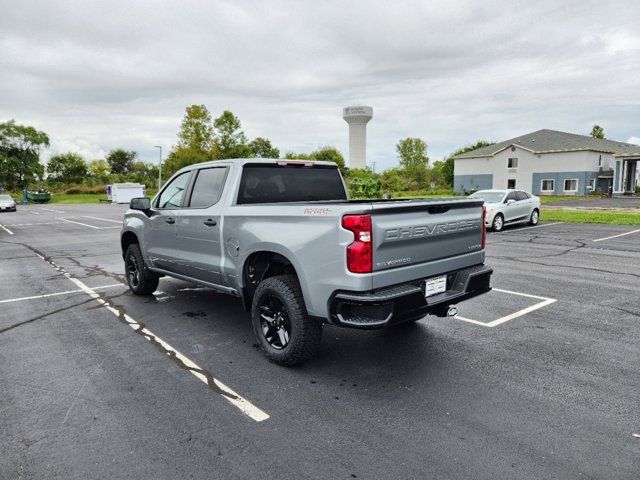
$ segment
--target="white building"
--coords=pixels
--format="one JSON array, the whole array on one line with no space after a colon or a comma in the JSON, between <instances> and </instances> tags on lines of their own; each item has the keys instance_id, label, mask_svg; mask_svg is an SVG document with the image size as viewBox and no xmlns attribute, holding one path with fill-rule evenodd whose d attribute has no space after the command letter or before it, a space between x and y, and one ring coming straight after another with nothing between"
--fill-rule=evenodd
<instances>
[{"instance_id":1,"label":"white building","mask_svg":"<svg viewBox=\"0 0 640 480\"><path fill-rule=\"evenodd\" d=\"M474 150L454 157L454 189L458 194L481 189L519 188L537 195L584 195L593 191L606 192L610 189L614 195L633 193L638 181L640 154L640 146L604 139L550 130L540 130L535 132Z\"/></svg>"}]
</instances>

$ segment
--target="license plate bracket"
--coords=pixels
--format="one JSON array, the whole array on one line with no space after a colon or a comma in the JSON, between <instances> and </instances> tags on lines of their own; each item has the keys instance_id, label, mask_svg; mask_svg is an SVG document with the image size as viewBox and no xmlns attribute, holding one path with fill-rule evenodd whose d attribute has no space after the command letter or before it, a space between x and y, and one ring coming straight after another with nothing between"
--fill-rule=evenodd
<instances>
[{"instance_id":1,"label":"license plate bracket","mask_svg":"<svg viewBox=\"0 0 640 480\"><path fill-rule=\"evenodd\" d=\"M442 293L446 292L447 276L445 275L431 278L425 280L425 297L430 297Z\"/></svg>"}]
</instances>

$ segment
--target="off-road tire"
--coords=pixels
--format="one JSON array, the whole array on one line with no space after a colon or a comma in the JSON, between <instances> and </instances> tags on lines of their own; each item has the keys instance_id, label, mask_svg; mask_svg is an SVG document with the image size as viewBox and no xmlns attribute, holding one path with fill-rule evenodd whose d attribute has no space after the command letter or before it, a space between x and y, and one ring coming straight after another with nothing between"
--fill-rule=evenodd
<instances>
[{"instance_id":1,"label":"off-road tire","mask_svg":"<svg viewBox=\"0 0 640 480\"><path fill-rule=\"evenodd\" d=\"M267 278L258 285L252 300L252 308L251 313L254 332L261 348L267 357L275 363L285 366L292 366L300 363L310 358L316 351L321 341L322 331L321 321L309 319L300 287L296 275L281 275ZM263 329L262 307L269 297L274 297L281 302L282 306L286 309L286 315L290 329L288 342L285 346L278 349L271 345L265 336Z\"/></svg>"},{"instance_id":2,"label":"off-road tire","mask_svg":"<svg viewBox=\"0 0 640 480\"><path fill-rule=\"evenodd\" d=\"M537 225L539 222L539 213L538 209L534 209L531 214L530 218L528 222L529 225Z\"/></svg>"},{"instance_id":3,"label":"off-road tire","mask_svg":"<svg viewBox=\"0 0 640 480\"><path fill-rule=\"evenodd\" d=\"M503 230L504 226L504 217L501 213L497 213L494 218L492 223L491 228L494 232L499 232ZM499 216L500 220L497 224L496 220Z\"/></svg>"},{"instance_id":4,"label":"off-road tire","mask_svg":"<svg viewBox=\"0 0 640 480\"><path fill-rule=\"evenodd\" d=\"M138 243L129 244L124 257L125 267L125 274L129 288L135 295L149 295L157 289L159 282L159 276L149 271L146 266ZM136 278L131 270L132 262L135 262L138 274Z\"/></svg>"}]
</instances>

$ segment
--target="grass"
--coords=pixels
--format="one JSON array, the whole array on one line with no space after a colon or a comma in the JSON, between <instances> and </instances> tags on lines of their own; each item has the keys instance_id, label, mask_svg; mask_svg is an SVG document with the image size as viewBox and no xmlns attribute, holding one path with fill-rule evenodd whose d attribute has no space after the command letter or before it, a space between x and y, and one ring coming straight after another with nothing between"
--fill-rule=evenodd
<instances>
[{"instance_id":1,"label":"grass","mask_svg":"<svg viewBox=\"0 0 640 480\"><path fill-rule=\"evenodd\" d=\"M640 226L640 214L630 213L606 212L578 211L552 210L552 211L543 209L540 216L540 219L547 222L587 223L610 224Z\"/></svg>"},{"instance_id":2,"label":"grass","mask_svg":"<svg viewBox=\"0 0 640 480\"><path fill-rule=\"evenodd\" d=\"M600 198L597 196L561 196L549 195L551 196L543 195L538 195L540 199L542 204L545 204L553 202L558 202L582 200L587 200L596 198Z\"/></svg>"},{"instance_id":3,"label":"grass","mask_svg":"<svg viewBox=\"0 0 640 480\"><path fill-rule=\"evenodd\" d=\"M102 193L80 193L76 194L52 194L51 201L50 203L55 204L78 204L95 203L99 203L100 199L106 200L106 194Z\"/></svg>"}]
</instances>

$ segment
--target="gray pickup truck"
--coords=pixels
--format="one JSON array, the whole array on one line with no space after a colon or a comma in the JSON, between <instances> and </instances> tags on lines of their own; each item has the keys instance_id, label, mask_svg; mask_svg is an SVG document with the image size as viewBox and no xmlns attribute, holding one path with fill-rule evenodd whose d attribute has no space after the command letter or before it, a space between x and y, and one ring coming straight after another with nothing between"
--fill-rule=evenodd
<instances>
[{"instance_id":1,"label":"gray pickup truck","mask_svg":"<svg viewBox=\"0 0 640 480\"><path fill-rule=\"evenodd\" d=\"M353 200L349 200L341 174L334 163L284 160L237 159L192 165L179 171L168 181L154 199L133 198L122 225L121 242L127 281L133 294L151 295L164 275L201 284L241 298L247 311L251 311L253 327L260 345L269 359L283 365L293 365L311 356L320 342L323 323L362 329L378 328L422 318L428 314L443 316L456 314L454 304L490 290L491 268L484 265L485 236L483 199Z\"/></svg>"}]
</instances>

